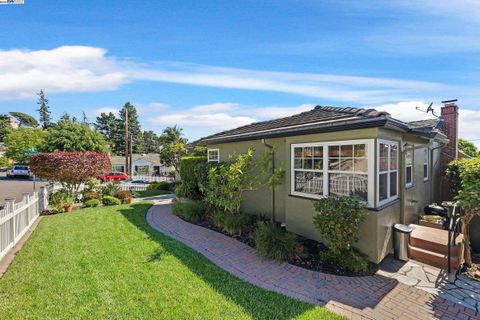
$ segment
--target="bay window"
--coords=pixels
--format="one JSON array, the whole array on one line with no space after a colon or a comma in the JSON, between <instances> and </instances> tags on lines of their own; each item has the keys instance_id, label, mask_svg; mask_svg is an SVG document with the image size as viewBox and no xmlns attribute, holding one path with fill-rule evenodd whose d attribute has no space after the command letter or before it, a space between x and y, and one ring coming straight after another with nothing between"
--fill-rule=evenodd
<instances>
[{"instance_id":1,"label":"bay window","mask_svg":"<svg viewBox=\"0 0 480 320\"><path fill-rule=\"evenodd\" d=\"M405 154L405 186L408 188L413 186L413 162L414 162L413 158L414 156L413 151L407 151Z\"/></svg>"},{"instance_id":2,"label":"bay window","mask_svg":"<svg viewBox=\"0 0 480 320\"><path fill-rule=\"evenodd\" d=\"M373 154L374 156L373 140L355 140L348 141L321 143L292 144L292 158L291 193L297 195L313 198L319 198L330 195L345 196L355 196L370 206L373 206L373 178L372 174L374 169Z\"/></svg>"},{"instance_id":3,"label":"bay window","mask_svg":"<svg viewBox=\"0 0 480 320\"><path fill-rule=\"evenodd\" d=\"M378 145L378 204L381 205L398 198L398 155L399 151L397 142L381 140L379 140Z\"/></svg>"}]
</instances>

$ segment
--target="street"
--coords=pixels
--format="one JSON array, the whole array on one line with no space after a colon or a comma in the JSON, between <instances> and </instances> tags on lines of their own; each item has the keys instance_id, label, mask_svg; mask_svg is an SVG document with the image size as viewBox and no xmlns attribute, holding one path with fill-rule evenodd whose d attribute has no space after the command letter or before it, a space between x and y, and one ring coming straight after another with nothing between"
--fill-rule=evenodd
<instances>
[{"instance_id":1,"label":"street","mask_svg":"<svg viewBox=\"0 0 480 320\"><path fill-rule=\"evenodd\" d=\"M15 201L20 201L22 198L24 193L30 193L34 191L33 186L33 179L28 179L16 178L12 179L6 178L6 174L2 171L0 174L0 207L2 207L6 199L15 199ZM38 192L40 187L49 183L45 182L41 182L35 181L35 191Z\"/></svg>"}]
</instances>

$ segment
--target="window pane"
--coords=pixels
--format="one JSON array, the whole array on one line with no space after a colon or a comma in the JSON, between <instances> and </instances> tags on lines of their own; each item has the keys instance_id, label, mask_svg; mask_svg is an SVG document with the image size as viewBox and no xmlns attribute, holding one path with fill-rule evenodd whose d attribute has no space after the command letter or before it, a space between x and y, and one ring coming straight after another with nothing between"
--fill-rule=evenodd
<instances>
[{"instance_id":1,"label":"window pane","mask_svg":"<svg viewBox=\"0 0 480 320\"><path fill-rule=\"evenodd\" d=\"M406 184L411 184L412 182L412 166L407 166L406 169Z\"/></svg>"},{"instance_id":2,"label":"window pane","mask_svg":"<svg viewBox=\"0 0 480 320\"><path fill-rule=\"evenodd\" d=\"M379 169L380 171L384 171L388 170L388 145L386 144L381 143L379 149Z\"/></svg>"},{"instance_id":3,"label":"window pane","mask_svg":"<svg viewBox=\"0 0 480 320\"><path fill-rule=\"evenodd\" d=\"M318 170L322 170L323 168L323 160L322 158L318 159L320 158L314 158L314 169Z\"/></svg>"},{"instance_id":4,"label":"window pane","mask_svg":"<svg viewBox=\"0 0 480 320\"><path fill-rule=\"evenodd\" d=\"M379 177L379 201L387 199L388 195L387 194L388 189L387 188L387 182L388 178L386 173L384 174L380 174Z\"/></svg>"},{"instance_id":5,"label":"window pane","mask_svg":"<svg viewBox=\"0 0 480 320\"><path fill-rule=\"evenodd\" d=\"M367 172L368 164L368 163L367 159L357 159L357 157L354 161L354 171L357 172Z\"/></svg>"},{"instance_id":6,"label":"window pane","mask_svg":"<svg viewBox=\"0 0 480 320\"><path fill-rule=\"evenodd\" d=\"M354 145L354 153L355 157L366 157L367 151L367 146L364 144L358 144Z\"/></svg>"},{"instance_id":7,"label":"window pane","mask_svg":"<svg viewBox=\"0 0 480 320\"><path fill-rule=\"evenodd\" d=\"M330 173L329 176L329 194L332 195L356 196L363 201L368 201L368 176L361 174L352 174L334 173Z\"/></svg>"},{"instance_id":8,"label":"window pane","mask_svg":"<svg viewBox=\"0 0 480 320\"><path fill-rule=\"evenodd\" d=\"M398 150L398 146L396 145L391 145L390 148L390 153L391 151L390 158L390 170L396 170L397 168L397 162Z\"/></svg>"},{"instance_id":9,"label":"window pane","mask_svg":"<svg viewBox=\"0 0 480 320\"><path fill-rule=\"evenodd\" d=\"M302 163L303 165L303 161L302 158L295 158L294 163L294 168L297 169L301 169L303 168Z\"/></svg>"},{"instance_id":10,"label":"window pane","mask_svg":"<svg viewBox=\"0 0 480 320\"><path fill-rule=\"evenodd\" d=\"M311 157L313 156L313 152L312 147L307 147L303 148L303 156L306 157Z\"/></svg>"},{"instance_id":11,"label":"window pane","mask_svg":"<svg viewBox=\"0 0 480 320\"><path fill-rule=\"evenodd\" d=\"M314 147L314 157L320 158L323 157L323 147Z\"/></svg>"},{"instance_id":12,"label":"window pane","mask_svg":"<svg viewBox=\"0 0 480 320\"><path fill-rule=\"evenodd\" d=\"M310 169L314 168L312 166L312 159L310 158L304 158L303 161L303 169Z\"/></svg>"},{"instance_id":13,"label":"window pane","mask_svg":"<svg viewBox=\"0 0 480 320\"><path fill-rule=\"evenodd\" d=\"M353 157L353 145L343 145L340 147L341 153L341 157Z\"/></svg>"},{"instance_id":14,"label":"window pane","mask_svg":"<svg viewBox=\"0 0 480 320\"><path fill-rule=\"evenodd\" d=\"M302 148L300 147L295 147L294 150L294 156L297 158L299 158L303 156L302 152Z\"/></svg>"},{"instance_id":15,"label":"window pane","mask_svg":"<svg viewBox=\"0 0 480 320\"><path fill-rule=\"evenodd\" d=\"M339 146L329 146L329 157L339 157Z\"/></svg>"},{"instance_id":16,"label":"window pane","mask_svg":"<svg viewBox=\"0 0 480 320\"><path fill-rule=\"evenodd\" d=\"M390 175L390 197L396 196L397 194L397 172L391 172Z\"/></svg>"},{"instance_id":17,"label":"window pane","mask_svg":"<svg viewBox=\"0 0 480 320\"><path fill-rule=\"evenodd\" d=\"M428 178L428 165L424 165L424 178Z\"/></svg>"},{"instance_id":18,"label":"window pane","mask_svg":"<svg viewBox=\"0 0 480 320\"><path fill-rule=\"evenodd\" d=\"M323 195L323 174L315 172L303 172L295 171L295 191L300 192L308 193L312 194Z\"/></svg>"},{"instance_id":19,"label":"window pane","mask_svg":"<svg viewBox=\"0 0 480 320\"><path fill-rule=\"evenodd\" d=\"M330 158L328 159L329 165L329 170L339 170L340 166L339 168L339 158Z\"/></svg>"},{"instance_id":20,"label":"window pane","mask_svg":"<svg viewBox=\"0 0 480 320\"><path fill-rule=\"evenodd\" d=\"M340 170L343 171L353 171L353 159L351 158L347 159L341 158L340 163Z\"/></svg>"},{"instance_id":21,"label":"window pane","mask_svg":"<svg viewBox=\"0 0 480 320\"><path fill-rule=\"evenodd\" d=\"M412 165L413 163L413 151L407 151L405 157L405 163L408 167L408 165Z\"/></svg>"},{"instance_id":22,"label":"window pane","mask_svg":"<svg viewBox=\"0 0 480 320\"><path fill-rule=\"evenodd\" d=\"M428 149L424 149L424 164L427 163L428 163L428 154L429 156L428 152Z\"/></svg>"}]
</instances>

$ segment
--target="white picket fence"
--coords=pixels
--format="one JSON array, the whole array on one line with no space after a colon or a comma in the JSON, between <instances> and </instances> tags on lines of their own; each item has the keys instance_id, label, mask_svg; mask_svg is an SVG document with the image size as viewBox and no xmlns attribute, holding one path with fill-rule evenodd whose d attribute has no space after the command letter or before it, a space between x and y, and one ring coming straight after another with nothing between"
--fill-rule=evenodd
<instances>
[{"instance_id":1,"label":"white picket fence","mask_svg":"<svg viewBox=\"0 0 480 320\"><path fill-rule=\"evenodd\" d=\"M118 184L118 187L123 191L132 191L130 192L137 191L143 191L147 190L148 185L144 184L130 184L126 183L128 184Z\"/></svg>"},{"instance_id":2,"label":"white picket fence","mask_svg":"<svg viewBox=\"0 0 480 320\"><path fill-rule=\"evenodd\" d=\"M155 182L153 181L160 182L164 182L162 181L170 182L174 180L173 177L167 176L158 176L140 175L134 175L130 177L133 180L145 180L149 182Z\"/></svg>"}]
</instances>

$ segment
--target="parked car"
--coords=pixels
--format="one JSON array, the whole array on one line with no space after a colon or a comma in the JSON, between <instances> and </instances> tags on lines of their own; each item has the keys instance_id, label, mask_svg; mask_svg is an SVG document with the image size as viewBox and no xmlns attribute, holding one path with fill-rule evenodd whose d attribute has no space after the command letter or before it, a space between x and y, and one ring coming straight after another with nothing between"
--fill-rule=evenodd
<instances>
[{"instance_id":1,"label":"parked car","mask_svg":"<svg viewBox=\"0 0 480 320\"><path fill-rule=\"evenodd\" d=\"M126 183L133 184L149 184L149 181L148 180L140 179L133 179L135 180L126 181Z\"/></svg>"},{"instance_id":2,"label":"parked car","mask_svg":"<svg viewBox=\"0 0 480 320\"><path fill-rule=\"evenodd\" d=\"M115 181L121 181L128 180L129 178L127 174L122 172L112 172L98 177L102 182Z\"/></svg>"},{"instance_id":3,"label":"parked car","mask_svg":"<svg viewBox=\"0 0 480 320\"><path fill-rule=\"evenodd\" d=\"M29 178L31 175L31 173L27 165L13 165L9 170L8 169L6 174L7 178L24 177Z\"/></svg>"}]
</instances>

